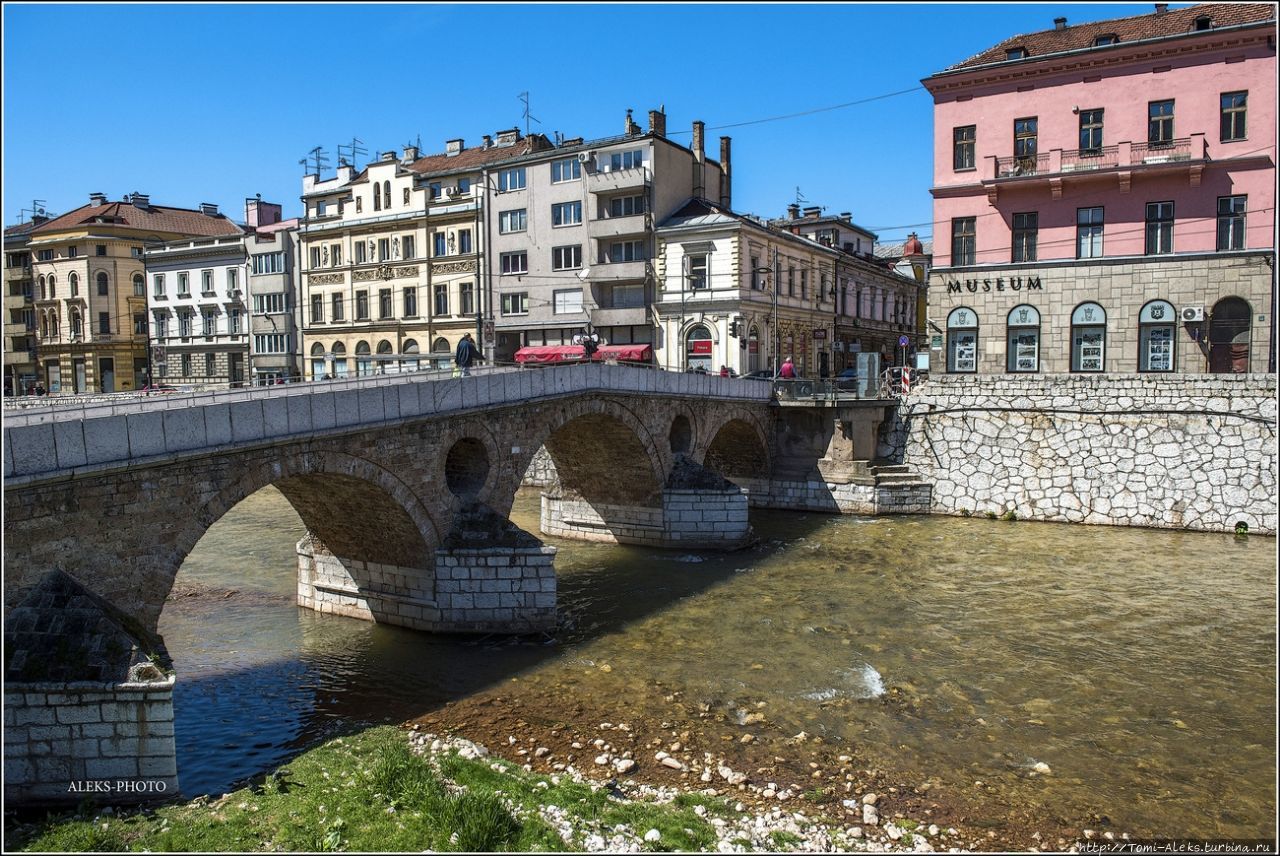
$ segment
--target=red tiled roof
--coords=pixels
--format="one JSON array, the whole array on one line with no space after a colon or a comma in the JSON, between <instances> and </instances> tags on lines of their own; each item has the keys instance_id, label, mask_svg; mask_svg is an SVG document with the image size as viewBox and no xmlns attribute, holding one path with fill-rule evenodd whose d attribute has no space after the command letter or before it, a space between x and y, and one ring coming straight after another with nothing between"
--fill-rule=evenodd
<instances>
[{"instance_id":1,"label":"red tiled roof","mask_svg":"<svg viewBox=\"0 0 1280 856\"><path fill-rule=\"evenodd\" d=\"M1206 15L1212 18L1212 29L1276 20L1275 6L1271 4L1229 4L1211 3L1130 17L1086 23L1013 36L978 54L946 69L948 72L1006 61L1006 50L1019 47L1025 48L1028 54L1026 59L1007 62L1027 62L1044 55L1092 47L1096 38L1101 35L1114 34L1122 45L1127 42L1169 36L1184 35L1193 32L1195 19ZM1099 45L1100 50L1110 49Z\"/></svg>"},{"instance_id":2,"label":"red tiled roof","mask_svg":"<svg viewBox=\"0 0 1280 856\"><path fill-rule=\"evenodd\" d=\"M456 155L449 155L442 153L424 156L415 160L406 167L410 170L422 174L457 171L478 167L497 161L505 160L542 150L549 150L553 147L539 136L535 135L521 139L515 145L465 148ZM539 141L540 146L535 148L535 140Z\"/></svg>"},{"instance_id":3,"label":"red tiled roof","mask_svg":"<svg viewBox=\"0 0 1280 856\"><path fill-rule=\"evenodd\" d=\"M144 209L126 202L112 202L101 205L87 205L53 219L33 230L33 236L84 225L92 225L98 217L107 217L109 224L145 231L178 234L186 236L220 236L241 234L243 230L224 215L208 215L195 210L149 205Z\"/></svg>"},{"instance_id":4,"label":"red tiled roof","mask_svg":"<svg viewBox=\"0 0 1280 856\"><path fill-rule=\"evenodd\" d=\"M10 226L5 228L3 233L5 237L19 237L27 235L40 224L30 221Z\"/></svg>"}]
</instances>

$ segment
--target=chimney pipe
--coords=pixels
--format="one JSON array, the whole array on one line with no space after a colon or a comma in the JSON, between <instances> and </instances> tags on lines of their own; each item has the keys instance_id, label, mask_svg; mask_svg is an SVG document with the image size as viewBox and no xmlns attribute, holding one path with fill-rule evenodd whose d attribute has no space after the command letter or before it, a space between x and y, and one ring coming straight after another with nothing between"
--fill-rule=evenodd
<instances>
[{"instance_id":1,"label":"chimney pipe","mask_svg":"<svg viewBox=\"0 0 1280 856\"><path fill-rule=\"evenodd\" d=\"M107 200L106 195L100 192L92 192L89 196L89 204L96 206L106 204Z\"/></svg>"},{"instance_id":2,"label":"chimney pipe","mask_svg":"<svg viewBox=\"0 0 1280 856\"><path fill-rule=\"evenodd\" d=\"M722 171L721 180L720 205L727 210L731 210L731 138L727 136L720 136L720 162Z\"/></svg>"},{"instance_id":3,"label":"chimney pipe","mask_svg":"<svg viewBox=\"0 0 1280 856\"><path fill-rule=\"evenodd\" d=\"M705 122L694 120L692 127L693 173L693 197L698 198L704 198L705 193L704 172L705 153L704 148L704 142Z\"/></svg>"},{"instance_id":4,"label":"chimney pipe","mask_svg":"<svg viewBox=\"0 0 1280 856\"><path fill-rule=\"evenodd\" d=\"M418 150L416 146L405 146L403 150L403 156L402 160L406 163L414 162L418 157Z\"/></svg>"},{"instance_id":5,"label":"chimney pipe","mask_svg":"<svg viewBox=\"0 0 1280 856\"><path fill-rule=\"evenodd\" d=\"M649 133L658 137L665 137L666 129L665 122L666 118L665 113L660 110L650 110L648 113Z\"/></svg>"},{"instance_id":6,"label":"chimney pipe","mask_svg":"<svg viewBox=\"0 0 1280 856\"><path fill-rule=\"evenodd\" d=\"M1167 12L1168 7L1168 3L1156 3L1155 6L1155 15L1161 15Z\"/></svg>"},{"instance_id":7,"label":"chimney pipe","mask_svg":"<svg viewBox=\"0 0 1280 856\"><path fill-rule=\"evenodd\" d=\"M788 218L792 220L800 219L800 205L793 203L787 206Z\"/></svg>"},{"instance_id":8,"label":"chimney pipe","mask_svg":"<svg viewBox=\"0 0 1280 856\"><path fill-rule=\"evenodd\" d=\"M634 121L632 117L633 109L628 108L626 112L625 127L624 132L626 136L634 136L640 134L640 128Z\"/></svg>"},{"instance_id":9,"label":"chimney pipe","mask_svg":"<svg viewBox=\"0 0 1280 856\"><path fill-rule=\"evenodd\" d=\"M1055 30L1065 30L1067 22L1067 17L1059 17L1054 19Z\"/></svg>"},{"instance_id":10,"label":"chimney pipe","mask_svg":"<svg viewBox=\"0 0 1280 856\"><path fill-rule=\"evenodd\" d=\"M203 202L199 204L199 208L202 215L209 216L218 216L218 205L211 203Z\"/></svg>"}]
</instances>

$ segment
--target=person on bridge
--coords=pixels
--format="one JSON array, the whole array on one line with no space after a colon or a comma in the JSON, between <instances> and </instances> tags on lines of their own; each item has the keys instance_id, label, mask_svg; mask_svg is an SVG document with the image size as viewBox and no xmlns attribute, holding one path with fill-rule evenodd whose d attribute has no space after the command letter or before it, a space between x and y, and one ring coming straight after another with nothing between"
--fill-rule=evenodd
<instances>
[{"instance_id":1,"label":"person on bridge","mask_svg":"<svg viewBox=\"0 0 1280 856\"><path fill-rule=\"evenodd\" d=\"M797 375L791 356L787 356L779 371L778 377L782 379L795 379Z\"/></svg>"},{"instance_id":2,"label":"person on bridge","mask_svg":"<svg viewBox=\"0 0 1280 856\"><path fill-rule=\"evenodd\" d=\"M455 362L462 376L469 376L471 364L479 359L478 352L471 333L467 332L458 344L455 356Z\"/></svg>"}]
</instances>

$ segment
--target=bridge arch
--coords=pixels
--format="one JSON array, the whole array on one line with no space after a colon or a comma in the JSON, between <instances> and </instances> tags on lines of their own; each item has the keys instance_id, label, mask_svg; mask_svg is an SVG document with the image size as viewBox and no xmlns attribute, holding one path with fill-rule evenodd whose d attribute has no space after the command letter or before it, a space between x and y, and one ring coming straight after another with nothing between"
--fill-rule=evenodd
<instances>
[{"instance_id":1,"label":"bridge arch","mask_svg":"<svg viewBox=\"0 0 1280 856\"><path fill-rule=\"evenodd\" d=\"M731 480L767 478L770 471L770 461L768 435L756 415L743 408L729 408L720 412L718 420L709 426L696 450L696 460Z\"/></svg>"}]
</instances>

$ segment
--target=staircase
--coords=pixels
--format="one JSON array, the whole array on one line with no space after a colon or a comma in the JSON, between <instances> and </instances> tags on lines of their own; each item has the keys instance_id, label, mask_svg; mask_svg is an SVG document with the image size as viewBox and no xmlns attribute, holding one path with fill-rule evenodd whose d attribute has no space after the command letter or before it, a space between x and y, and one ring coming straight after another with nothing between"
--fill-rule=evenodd
<instances>
[{"instance_id":1,"label":"staircase","mask_svg":"<svg viewBox=\"0 0 1280 856\"><path fill-rule=\"evenodd\" d=\"M868 469L874 480L876 513L929 513L932 499L932 484L921 479L918 473L908 465L877 461L870 464Z\"/></svg>"}]
</instances>

